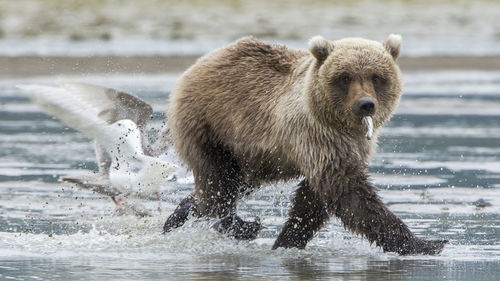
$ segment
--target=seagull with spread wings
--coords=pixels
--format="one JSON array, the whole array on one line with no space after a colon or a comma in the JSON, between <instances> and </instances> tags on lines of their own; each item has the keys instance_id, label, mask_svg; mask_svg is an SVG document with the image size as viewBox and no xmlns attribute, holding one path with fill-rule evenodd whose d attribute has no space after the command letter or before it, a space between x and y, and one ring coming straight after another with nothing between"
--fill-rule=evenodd
<instances>
[{"instance_id":1,"label":"seagull with spread wings","mask_svg":"<svg viewBox=\"0 0 500 281\"><path fill-rule=\"evenodd\" d=\"M149 146L144 133L145 127L152 114L152 107L137 97L112 89L84 83L66 82L58 82L57 86L31 85L19 85L18 87L28 92L32 100L46 113L56 117L70 127L96 140L96 151L99 173L97 177L90 177L78 178L64 177L63 180L94 191L111 196L116 205L120 205L123 198L131 195L139 197L148 197L155 192L160 201L159 189L163 181L179 169L176 165L163 161L156 157L157 152L162 150L163 143L155 143L156 147Z\"/></svg>"}]
</instances>

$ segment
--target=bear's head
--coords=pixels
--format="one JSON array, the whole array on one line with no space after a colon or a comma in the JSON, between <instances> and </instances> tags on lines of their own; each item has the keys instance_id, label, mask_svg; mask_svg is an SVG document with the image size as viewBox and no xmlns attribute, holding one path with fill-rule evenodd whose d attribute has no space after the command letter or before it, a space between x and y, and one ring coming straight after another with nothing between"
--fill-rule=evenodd
<instances>
[{"instance_id":1,"label":"bear's head","mask_svg":"<svg viewBox=\"0 0 500 281\"><path fill-rule=\"evenodd\" d=\"M339 130L353 134L366 133L366 129L362 121L364 117L371 116L375 128L381 127L391 116L400 98L402 90L402 84L400 72L396 62L400 52L401 36L397 35L390 35L383 43L357 38L348 38L336 41L329 41L320 36L313 37L308 45L313 58L307 74L306 83L308 106L315 118L325 125L334 127Z\"/></svg>"}]
</instances>

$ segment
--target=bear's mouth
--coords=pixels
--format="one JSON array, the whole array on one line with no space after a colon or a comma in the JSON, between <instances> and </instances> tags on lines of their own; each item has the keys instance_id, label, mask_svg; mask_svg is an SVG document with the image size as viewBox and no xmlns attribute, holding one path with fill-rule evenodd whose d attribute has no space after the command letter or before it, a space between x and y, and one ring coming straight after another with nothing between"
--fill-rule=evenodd
<instances>
[{"instance_id":1,"label":"bear's mouth","mask_svg":"<svg viewBox=\"0 0 500 281\"><path fill-rule=\"evenodd\" d=\"M368 139L366 140L371 140L373 133L373 121L371 116L365 116L364 118L363 116L362 122L366 128L367 132L366 131L365 137Z\"/></svg>"}]
</instances>

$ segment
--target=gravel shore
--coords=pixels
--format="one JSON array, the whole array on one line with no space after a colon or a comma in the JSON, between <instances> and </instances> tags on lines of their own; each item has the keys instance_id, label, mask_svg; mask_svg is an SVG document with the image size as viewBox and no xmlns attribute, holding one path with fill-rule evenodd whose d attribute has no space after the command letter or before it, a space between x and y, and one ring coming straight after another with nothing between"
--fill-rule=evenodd
<instances>
[{"instance_id":1,"label":"gravel shore","mask_svg":"<svg viewBox=\"0 0 500 281\"><path fill-rule=\"evenodd\" d=\"M183 56L112 56L78 57L54 56L49 57L33 56L7 57L0 57L0 77L13 77L59 75L73 75L99 73L178 73L182 72L195 62L198 56L192 55L187 55ZM476 70L491 71L500 70L500 56L432 56L428 57L403 57L398 60L402 71L449 70Z\"/></svg>"}]
</instances>

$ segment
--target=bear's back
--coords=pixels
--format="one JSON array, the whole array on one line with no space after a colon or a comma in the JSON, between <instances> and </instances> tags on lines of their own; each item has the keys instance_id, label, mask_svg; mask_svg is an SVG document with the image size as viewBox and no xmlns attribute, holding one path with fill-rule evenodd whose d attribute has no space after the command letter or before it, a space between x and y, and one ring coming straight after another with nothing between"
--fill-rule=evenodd
<instances>
[{"instance_id":1,"label":"bear's back","mask_svg":"<svg viewBox=\"0 0 500 281\"><path fill-rule=\"evenodd\" d=\"M235 42L225 47L213 51L200 59L189 69L182 76L174 90L174 95L178 94L183 95L179 90L186 94L199 96L206 94L213 98L219 95L225 95L224 98L230 98L226 94L233 96L257 95L261 92L274 90L277 86L283 86L285 81L293 71L296 60L308 53L302 51L289 49L283 45L272 45L255 39L251 37L246 37Z\"/></svg>"}]
</instances>

